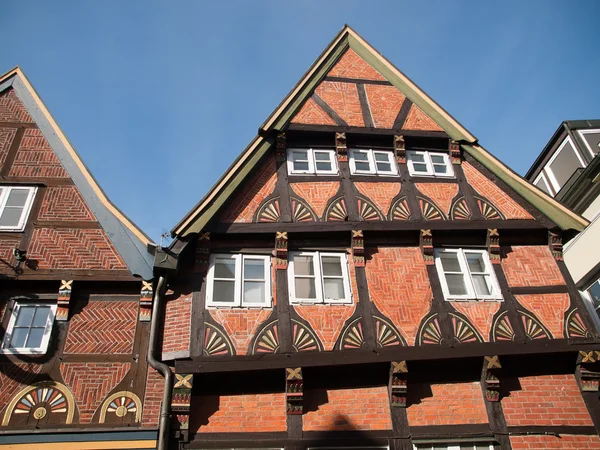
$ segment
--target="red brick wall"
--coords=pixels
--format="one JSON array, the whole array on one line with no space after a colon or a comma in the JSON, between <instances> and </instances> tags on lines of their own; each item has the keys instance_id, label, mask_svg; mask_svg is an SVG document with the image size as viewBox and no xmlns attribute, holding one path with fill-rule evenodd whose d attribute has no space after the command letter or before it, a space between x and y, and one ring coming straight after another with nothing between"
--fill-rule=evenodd
<instances>
[{"instance_id":1,"label":"red brick wall","mask_svg":"<svg viewBox=\"0 0 600 450\"><path fill-rule=\"evenodd\" d=\"M276 167L275 156L270 154L263 159L260 163L262 166L252 178L242 186L228 210L222 216L221 221L228 223L236 222L241 223L251 223L256 210L267 196L273 193L276 183Z\"/></svg>"},{"instance_id":2,"label":"red brick wall","mask_svg":"<svg viewBox=\"0 0 600 450\"><path fill-rule=\"evenodd\" d=\"M560 434L560 436L547 436L543 435L521 436L510 436L511 445L513 450L550 450L554 449L573 450L584 450L588 449L595 450L600 450L600 437L596 436L581 436Z\"/></svg>"},{"instance_id":3,"label":"red brick wall","mask_svg":"<svg viewBox=\"0 0 600 450\"><path fill-rule=\"evenodd\" d=\"M27 364L21 363L17 364L9 363L2 363L0 366L0 412L3 413L6 407L18 392L33 382L35 377L42 370L42 365L34 364Z\"/></svg>"},{"instance_id":4,"label":"red brick wall","mask_svg":"<svg viewBox=\"0 0 600 450\"><path fill-rule=\"evenodd\" d=\"M266 432L287 431L287 423L285 393L275 393L273 394L253 394L193 397L192 404L194 413L190 426L190 430L196 430L201 433L220 432Z\"/></svg>"},{"instance_id":5,"label":"red brick wall","mask_svg":"<svg viewBox=\"0 0 600 450\"><path fill-rule=\"evenodd\" d=\"M190 293L189 295L169 300L166 305L162 350L163 353L186 351L189 350L190 339L191 313L192 297Z\"/></svg>"},{"instance_id":6,"label":"red brick wall","mask_svg":"<svg viewBox=\"0 0 600 450\"><path fill-rule=\"evenodd\" d=\"M28 258L38 261L39 269L99 269L120 269L127 270L125 263L103 230L99 229L60 229L38 228L34 230L28 253Z\"/></svg>"},{"instance_id":7,"label":"red brick wall","mask_svg":"<svg viewBox=\"0 0 600 450\"><path fill-rule=\"evenodd\" d=\"M403 129L410 130L437 131L444 131L437 123L423 112L417 105L413 105L411 108L403 126Z\"/></svg>"},{"instance_id":8,"label":"red brick wall","mask_svg":"<svg viewBox=\"0 0 600 450\"><path fill-rule=\"evenodd\" d=\"M356 84L339 82L324 81L317 87L316 92L349 126L365 127Z\"/></svg>"},{"instance_id":9,"label":"red brick wall","mask_svg":"<svg viewBox=\"0 0 600 450\"><path fill-rule=\"evenodd\" d=\"M533 286L564 285L565 281L555 260L547 246L514 246L503 249L506 257L502 259L502 266L508 282L509 286Z\"/></svg>"},{"instance_id":10,"label":"red brick wall","mask_svg":"<svg viewBox=\"0 0 600 450\"><path fill-rule=\"evenodd\" d=\"M246 355L249 350L250 343L255 334L257 329L272 313L271 309L219 309L215 310L208 310L214 320L223 326L229 337L238 355Z\"/></svg>"},{"instance_id":11,"label":"red brick wall","mask_svg":"<svg viewBox=\"0 0 600 450\"><path fill-rule=\"evenodd\" d=\"M380 182L376 183L370 182L355 182L354 184L359 192L369 198L385 216L387 216L391 202L395 196L399 194L401 187L401 183Z\"/></svg>"},{"instance_id":12,"label":"red brick wall","mask_svg":"<svg viewBox=\"0 0 600 450\"><path fill-rule=\"evenodd\" d=\"M366 271L370 295L371 299L382 313L389 317L407 341L408 345L414 345L419 325L423 317L429 312L433 296L426 268L420 248L390 248L380 247L367 259Z\"/></svg>"},{"instance_id":13,"label":"red brick wall","mask_svg":"<svg viewBox=\"0 0 600 450\"><path fill-rule=\"evenodd\" d=\"M327 402L319 405L317 410L305 412L303 419L303 430L308 431L331 431L354 430L387 430L392 428L390 410L387 387L326 390ZM321 398L321 391L307 391L305 395L308 400L313 395Z\"/></svg>"},{"instance_id":14,"label":"red brick wall","mask_svg":"<svg viewBox=\"0 0 600 450\"><path fill-rule=\"evenodd\" d=\"M5 274L9 275L14 276L15 273L12 267L14 267L16 262L13 255L13 249L18 246L20 242L21 234L15 234L14 237L9 237L0 239L0 274Z\"/></svg>"},{"instance_id":15,"label":"red brick wall","mask_svg":"<svg viewBox=\"0 0 600 450\"><path fill-rule=\"evenodd\" d=\"M502 399L502 405L507 424L513 426L548 425L556 426L561 425L581 425L585 426L592 425L592 422L581 395L575 379L573 375L543 375L545 376L523 377L518 378L522 390L511 390L510 395Z\"/></svg>"},{"instance_id":16,"label":"red brick wall","mask_svg":"<svg viewBox=\"0 0 600 450\"><path fill-rule=\"evenodd\" d=\"M132 352L137 319L138 301L90 301L82 310L71 318L64 350L65 353L102 354L127 354Z\"/></svg>"},{"instance_id":17,"label":"red brick wall","mask_svg":"<svg viewBox=\"0 0 600 450\"><path fill-rule=\"evenodd\" d=\"M493 318L500 308L502 302L452 302L452 306L459 312L465 315L469 319L471 323L481 335L485 341L489 341L490 334Z\"/></svg>"},{"instance_id":18,"label":"red brick wall","mask_svg":"<svg viewBox=\"0 0 600 450\"><path fill-rule=\"evenodd\" d=\"M407 408L409 426L439 425L470 424L488 423L488 419L480 384L479 382L470 382L468 383L434 384L425 384L421 383L411 388L421 393L420 402L411 404Z\"/></svg>"},{"instance_id":19,"label":"red brick wall","mask_svg":"<svg viewBox=\"0 0 600 450\"><path fill-rule=\"evenodd\" d=\"M309 98L302 107L299 112L295 115L291 121L291 123L309 124L332 125L337 125L326 112L313 100Z\"/></svg>"},{"instance_id":20,"label":"red brick wall","mask_svg":"<svg viewBox=\"0 0 600 450\"><path fill-rule=\"evenodd\" d=\"M453 198L458 194L458 184L454 183L415 183L415 185L420 192L429 197L447 216L449 213Z\"/></svg>"},{"instance_id":21,"label":"red brick wall","mask_svg":"<svg viewBox=\"0 0 600 450\"><path fill-rule=\"evenodd\" d=\"M570 299L568 294L547 294L525 295L517 295L515 296L519 303L536 315L536 316L548 329L552 334L554 338L563 338L564 324L564 314L569 307L570 303Z\"/></svg>"},{"instance_id":22,"label":"red brick wall","mask_svg":"<svg viewBox=\"0 0 600 450\"><path fill-rule=\"evenodd\" d=\"M0 94L0 122L17 122L32 123L34 122L16 93L13 88L10 88Z\"/></svg>"},{"instance_id":23,"label":"red brick wall","mask_svg":"<svg viewBox=\"0 0 600 450\"><path fill-rule=\"evenodd\" d=\"M319 217L322 217L327 203L338 191L340 183L338 182L297 182L289 184L295 194L307 202Z\"/></svg>"},{"instance_id":24,"label":"red brick wall","mask_svg":"<svg viewBox=\"0 0 600 450\"><path fill-rule=\"evenodd\" d=\"M57 221L65 220L70 221L96 221L95 217L75 186L56 186L56 187L47 187L44 197L38 220Z\"/></svg>"},{"instance_id":25,"label":"red brick wall","mask_svg":"<svg viewBox=\"0 0 600 450\"><path fill-rule=\"evenodd\" d=\"M365 89L374 125L378 128L385 128L389 129L393 127L396 118L406 97L397 88L393 86L365 84Z\"/></svg>"},{"instance_id":26,"label":"red brick wall","mask_svg":"<svg viewBox=\"0 0 600 450\"><path fill-rule=\"evenodd\" d=\"M16 132L16 128L0 128L0 168L3 165L7 155L9 149L15 136Z\"/></svg>"},{"instance_id":27,"label":"red brick wall","mask_svg":"<svg viewBox=\"0 0 600 450\"><path fill-rule=\"evenodd\" d=\"M337 340L346 320L351 317L357 307L354 305L294 305L293 307L298 314L309 323L323 344L325 350L333 350ZM356 304L358 300L355 296L354 303Z\"/></svg>"},{"instance_id":28,"label":"red brick wall","mask_svg":"<svg viewBox=\"0 0 600 450\"><path fill-rule=\"evenodd\" d=\"M385 78L365 61L352 49L348 49L337 62L327 75L340 77L361 79L380 80L385 80Z\"/></svg>"},{"instance_id":29,"label":"red brick wall","mask_svg":"<svg viewBox=\"0 0 600 450\"><path fill-rule=\"evenodd\" d=\"M80 423L90 423L95 412L105 398L122 380L130 369L130 363L62 363L60 367L60 371L66 386L68 386L74 396L79 412Z\"/></svg>"},{"instance_id":30,"label":"red brick wall","mask_svg":"<svg viewBox=\"0 0 600 450\"><path fill-rule=\"evenodd\" d=\"M462 165L467 181L477 192L485 197L497 208L504 214L507 219L534 219L530 214L499 187L481 173L473 166L465 161Z\"/></svg>"},{"instance_id":31,"label":"red brick wall","mask_svg":"<svg viewBox=\"0 0 600 450\"><path fill-rule=\"evenodd\" d=\"M161 374L148 365L147 372L146 386L143 404L142 423L142 427L156 427L158 424L160 412L160 407L162 399L164 384L164 379Z\"/></svg>"},{"instance_id":32,"label":"red brick wall","mask_svg":"<svg viewBox=\"0 0 600 450\"><path fill-rule=\"evenodd\" d=\"M23 177L69 178L67 173L40 130L36 129L26 129L10 171L10 176Z\"/></svg>"}]
</instances>

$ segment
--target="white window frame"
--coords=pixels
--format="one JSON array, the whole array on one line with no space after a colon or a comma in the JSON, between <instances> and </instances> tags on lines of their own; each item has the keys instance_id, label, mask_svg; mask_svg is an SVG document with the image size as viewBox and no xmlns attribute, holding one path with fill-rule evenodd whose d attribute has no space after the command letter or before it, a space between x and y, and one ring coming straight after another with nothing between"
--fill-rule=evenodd
<instances>
[{"instance_id":1,"label":"white window frame","mask_svg":"<svg viewBox=\"0 0 600 450\"><path fill-rule=\"evenodd\" d=\"M598 153L594 153L594 152L587 141L583 135L586 134L600 134L600 129L587 129L583 130L577 130L581 138L581 139L588 150L592 158L593 158L598 154L600 154L600 152Z\"/></svg>"},{"instance_id":2,"label":"white window frame","mask_svg":"<svg viewBox=\"0 0 600 450\"><path fill-rule=\"evenodd\" d=\"M46 353L50 338L56 312L57 306L56 304L41 303L35 303L24 301L15 301L13 307L11 315L2 344L1 353L6 354L44 354ZM10 348L9 345L20 308L25 306L46 307L50 307L50 311L48 317L42 341L39 347L31 348Z\"/></svg>"},{"instance_id":3,"label":"white window frame","mask_svg":"<svg viewBox=\"0 0 600 450\"><path fill-rule=\"evenodd\" d=\"M551 166L554 161L558 156L562 150L563 150L569 142L573 150L583 168L587 167L586 162L582 158L577 148L574 144L569 135L564 140L549 160L545 165L544 168L547 178L550 182L555 193L558 193L562 187L558 182L551 168Z\"/></svg>"},{"instance_id":4,"label":"white window frame","mask_svg":"<svg viewBox=\"0 0 600 450\"><path fill-rule=\"evenodd\" d=\"M290 252L288 268L288 284L290 299L290 303L311 304L352 304L352 295L349 276L348 260L346 253L334 252L304 251ZM330 256L339 257L341 265L345 297L342 299L327 299L324 295L324 287L322 265L322 256ZM313 259L313 269L315 281L316 299L302 298L297 298L295 288L295 273L294 256L311 256Z\"/></svg>"},{"instance_id":5,"label":"white window frame","mask_svg":"<svg viewBox=\"0 0 600 450\"><path fill-rule=\"evenodd\" d=\"M0 195L0 216L4 211L10 192L14 189L28 190L29 192L20 218L17 227L9 226L0 226L0 231L6 232L7 231L23 231L27 222L33 202L37 188L29 186L0 185L1 192Z\"/></svg>"},{"instance_id":6,"label":"white window frame","mask_svg":"<svg viewBox=\"0 0 600 450\"><path fill-rule=\"evenodd\" d=\"M207 277L206 303L207 307L233 308L237 307L252 308L272 308L271 267L271 257L264 255L242 254L211 254L210 259L210 264ZM244 261L250 259L259 260L264 261L265 273L265 294L264 303L260 304L256 303L246 303L243 299L243 289L244 275L243 273ZM222 258L231 259L235 261L234 296L234 302L220 302L213 299L215 275L215 262L217 258Z\"/></svg>"},{"instance_id":7,"label":"white window frame","mask_svg":"<svg viewBox=\"0 0 600 450\"><path fill-rule=\"evenodd\" d=\"M308 148L287 148L287 160L288 174L292 175L299 174L330 175L337 175L339 172L337 162L336 152L330 149ZM294 169L293 152L306 152L306 159L308 163L308 170L298 170ZM316 159L315 155L320 153L329 155L329 160L331 163L331 170L327 170L317 169Z\"/></svg>"},{"instance_id":8,"label":"white window frame","mask_svg":"<svg viewBox=\"0 0 600 450\"><path fill-rule=\"evenodd\" d=\"M440 152L421 151L413 150L406 150L406 160L410 176L419 177L419 176L441 178L454 178L455 175L451 161L448 153ZM424 161L427 167L427 171L426 173L415 170L413 161L409 159L409 155L423 155ZM431 157L433 155L443 157L445 166L447 169L447 174L439 174L435 172L433 161Z\"/></svg>"},{"instance_id":9,"label":"white window frame","mask_svg":"<svg viewBox=\"0 0 600 450\"><path fill-rule=\"evenodd\" d=\"M456 442L451 444L437 443L426 443L418 444L420 443L413 444L414 450L430 450L439 447L445 446L445 450L461 450L461 444L463 447L472 444L473 450L478 443L464 442ZM485 442L478 445L488 445L489 450L494 450L494 444L486 444Z\"/></svg>"},{"instance_id":10,"label":"white window frame","mask_svg":"<svg viewBox=\"0 0 600 450\"><path fill-rule=\"evenodd\" d=\"M446 301L459 300L482 300L499 301L503 300L502 294L492 265L487 250L466 248L439 248L435 250L435 263L444 296ZM450 294L441 260L439 256L442 253L456 253L467 292L465 295L452 295ZM485 295L477 294L474 286L474 282L466 260L465 253L476 253L482 255L486 270L485 275L489 274L491 283L490 295Z\"/></svg>"},{"instance_id":11,"label":"white window frame","mask_svg":"<svg viewBox=\"0 0 600 450\"><path fill-rule=\"evenodd\" d=\"M353 149L349 149L349 159L351 174L356 175L368 175L391 176L398 176L398 169L393 151L366 149L355 148ZM369 170L360 170L356 168L355 157L356 153L363 153L367 155L369 166ZM387 160L391 167L391 171L386 171L378 169L375 155L382 155L382 154L386 156Z\"/></svg>"},{"instance_id":12,"label":"white window frame","mask_svg":"<svg viewBox=\"0 0 600 450\"><path fill-rule=\"evenodd\" d=\"M546 174L542 171L541 171L538 176L534 179L533 184L541 190L537 184L540 180L544 183L548 190L550 195L554 198L555 192L549 182L548 182Z\"/></svg>"}]
</instances>

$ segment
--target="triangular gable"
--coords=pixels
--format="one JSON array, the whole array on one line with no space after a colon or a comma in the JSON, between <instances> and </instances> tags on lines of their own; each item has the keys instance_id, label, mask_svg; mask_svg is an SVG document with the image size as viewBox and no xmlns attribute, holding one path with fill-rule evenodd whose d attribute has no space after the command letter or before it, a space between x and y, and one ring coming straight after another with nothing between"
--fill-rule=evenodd
<instances>
[{"instance_id":1,"label":"triangular gable","mask_svg":"<svg viewBox=\"0 0 600 450\"><path fill-rule=\"evenodd\" d=\"M405 121L416 126L435 127L445 131L449 137L461 143L462 148L491 172L563 229L581 230L589 223L523 179L479 145L476 138L414 83L349 27L345 26L338 34L296 85L262 125L257 136L209 192L172 230L173 236L184 236L190 233L200 232L272 145L274 133L285 129L315 92L327 75L338 63L339 72L356 76L355 71L374 78L373 72L366 72L354 55L346 52L350 49L410 101L413 116L408 121L408 113ZM390 117L383 117L380 123L390 124ZM322 106L318 105L335 121L332 114ZM361 121L352 114L352 120Z\"/></svg>"},{"instance_id":2,"label":"triangular gable","mask_svg":"<svg viewBox=\"0 0 600 450\"><path fill-rule=\"evenodd\" d=\"M51 206L41 209L39 220L54 221L65 218L54 215L53 211L62 206L72 208L68 220L97 221L103 230L75 230L72 237L65 229L43 229L48 236L43 236L52 244L69 246L79 240L86 241L94 252L102 252L102 247L115 247L117 254L107 249L106 254L98 254L104 268L127 269L134 275L150 280L153 276L153 257L148 252L148 247L153 242L108 199L39 97L21 70L17 67L0 77L0 123L13 122L35 123L38 128L26 128L9 176L72 179L73 185L47 187L44 203ZM51 251L45 243L39 250L41 259L46 255L51 258ZM28 163L31 158L36 161L43 159L43 165ZM0 158L4 158L3 148L0 144ZM64 268L87 268L83 265Z\"/></svg>"}]
</instances>

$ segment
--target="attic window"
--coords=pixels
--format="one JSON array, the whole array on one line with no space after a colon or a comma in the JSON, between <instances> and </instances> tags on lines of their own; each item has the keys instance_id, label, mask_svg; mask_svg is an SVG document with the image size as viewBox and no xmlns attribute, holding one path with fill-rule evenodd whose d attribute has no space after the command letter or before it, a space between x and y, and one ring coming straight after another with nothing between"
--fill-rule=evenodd
<instances>
[{"instance_id":1,"label":"attic window","mask_svg":"<svg viewBox=\"0 0 600 450\"><path fill-rule=\"evenodd\" d=\"M396 176L398 172L395 160L394 155L391 151L383 151L368 149L350 149L350 166L352 174L365 175L387 175Z\"/></svg>"},{"instance_id":2,"label":"attic window","mask_svg":"<svg viewBox=\"0 0 600 450\"><path fill-rule=\"evenodd\" d=\"M23 231L32 205L34 196L37 188L33 187L9 186L0 186L0 231Z\"/></svg>"},{"instance_id":3,"label":"attic window","mask_svg":"<svg viewBox=\"0 0 600 450\"><path fill-rule=\"evenodd\" d=\"M329 175L334 175L338 173L337 162L334 151L332 150L307 148L309 149L291 148L287 150L288 174L306 174Z\"/></svg>"},{"instance_id":4,"label":"attic window","mask_svg":"<svg viewBox=\"0 0 600 450\"><path fill-rule=\"evenodd\" d=\"M454 173L448 153L440 153L424 151L406 151L409 175L414 176L441 177L453 177Z\"/></svg>"},{"instance_id":5,"label":"attic window","mask_svg":"<svg viewBox=\"0 0 600 450\"><path fill-rule=\"evenodd\" d=\"M2 345L3 353L33 354L46 352L57 306L54 304L41 304L23 303L17 302L14 307L12 313Z\"/></svg>"}]
</instances>

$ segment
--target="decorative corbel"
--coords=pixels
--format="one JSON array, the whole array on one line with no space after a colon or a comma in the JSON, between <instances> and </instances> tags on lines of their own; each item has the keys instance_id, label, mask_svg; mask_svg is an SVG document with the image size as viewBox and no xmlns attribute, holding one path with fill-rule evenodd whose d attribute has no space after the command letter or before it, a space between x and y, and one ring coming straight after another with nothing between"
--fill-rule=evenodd
<instances>
[{"instance_id":1,"label":"decorative corbel","mask_svg":"<svg viewBox=\"0 0 600 450\"><path fill-rule=\"evenodd\" d=\"M211 237L210 232L204 232L199 235L197 240L195 260L194 267L194 273L205 273L208 271L210 254L210 243Z\"/></svg>"},{"instance_id":2,"label":"decorative corbel","mask_svg":"<svg viewBox=\"0 0 600 450\"><path fill-rule=\"evenodd\" d=\"M193 384L193 374L182 374L176 373L171 404L171 410L176 417L179 425L179 430L189 430L189 422L191 402L191 396Z\"/></svg>"},{"instance_id":3,"label":"decorative corbel","mask_svg":"<svg viewBox=\"0 0 600 450\"><path fill-rule=\"evenodd\" d=\"M562 236L559 232L555 232L549 231L549 246L553 256L554 256L555 260L559 261L563 261L563 251Z\"/></svg>"},{"instance_id":4,"label":"decorative corbel","mask_svg":"<svg viewBox=\"0 0 600 450\"><path fill-rule=\"evenodd\" d=\"M280 133L277 135L276 142L276 159L280 162L285 161L286 157L286 147L287 149L286 134L284 133Z\"/></svg>"},{"instance_id":5,"label":"decorative corbel","mask_svg":"<svg viewBox=\"0 0 600 450\"><path fill-rule=\"evenodd\" d=\"M276 270L283 270L287 269L288 265L288 236L287 232L276 232L275 247L275 254L276 262L275 266Z\"/></svg>"},{"instance_id":6,"label":"decorative corbel","mask_svg":"<svg viewBox=\"0 0 600 450\"><path fill-rule=\"evenodd\" d=\"M495 356L484 356L483 378L485 395L486 400L492 402L498 402L500 399L500 381L498 377L498 370L502 368L499 358L496 354Z\"/></svg>"},{"instance_id":7,"label":"decorative corbel","mask_svg":"<svg viewBox=\"0 0 600 450\"><path fill-rule=\"evenodd\" d=\"M402 164L406 164L406 152L404 136L402 135L394 135L394 147L397 163Z\"/></svg>"},{"instance_id":8,"label":"decorative corbel","mask_svg":"<svg viewBox=\"0 0 600 450\"><path fill-rule=\"evenodd\" d=\"M336 131L335 142L338 161L348 161L347 144L346 133L337 133Z\"/></svg>"},{"instance_id":9,"label":"decorative corbel","mask_svg":"<svg viewBox=\"0 0 600 450\"><path fill-rule=\"evenodd\" d=\"M501 264L501 253L499 233L497 229L487 229L487 248L490 260L493 264Z\"/></svg>"},{"instance_id":10,"label":"decorative corbel","mask_svg":"<svg viewBox=\"0 0 600 450\"><path fill-rule=\"evenodd\" d=\"M69 316L69 308L72 290L73 280L61 280L61 284L59 290L57 303L56 320L59 321L67 321Z\"/></svg>"},{"instance_id":11,"label":"decorative corbel","mask_svg":"<svg viewBox=\"0 0 600 450\"><path fill-rule=\"evenodd\" d=\"M365 267L365 253L363 231L361 230L351 230L351 245L353 262L356 267Z\"/></svg>"},{"instance_id":12,"label":"decorative corbel","mask_svg":"<svg viewBox=\"0 0 600 450\"><path fill-rule=\"evenodd\" d=\"M600 387L600 352L596 351L579 351L577 367L579 385L582 392L598 392Z\"/></svg>"},{"instance_id":13,"label":"decorative corbel","mask_svg":"<svg viewBox=\"0 0 600 450\"><path fill-rule=\"evenodd\" d=\"M140 299L139 320L142 322L150 322L152 313L153 291L153 281L144 281L143 279L140 295Z\"/></svg>"},{"instance_id":14,"label":"decorative corbel","mask_svg":"<svg viewBox=\"0 0 600 450\"><path fill-rule=\"evenodd\" d=\"M449 152L452 164L459 165L461 164L461 155L460 144L456 141L451 139L449 142Z\"/></svg>"},{"instance_id":15,"label":"decorative corbel","mask_svg":"<svg viewBox=\"0 0 600 450\"><path fill-rule=\"evenodd\" d=\"M422 251L424 260L426 265L434 265L434 251L432 239L432 233L430 229L425 230L420 230L420 247Z\"/></svg>"},{"instance_id":16,"label":"decorative corbel","mask_svg":"<svg viewBox=\"0 0 600 450\"><path fill-rule=\"evenodd\" d=\"M390 367L390 403L392 407L406 407L407 385L407 377L408 371L407 366L407 362L405 361L396 362L392 361Z\"/></svg>"},{"instance_id":17,"label":"decorative corbel","mask_svg":"<svg viewBox=\"0 0 600 450\"><path fill-rule=\"evenodd\" d=\"M298 368L286 368L286 393L287 415L303 415L303 379L302 370L299 366Z\"/></svg>"}]
</instances>

